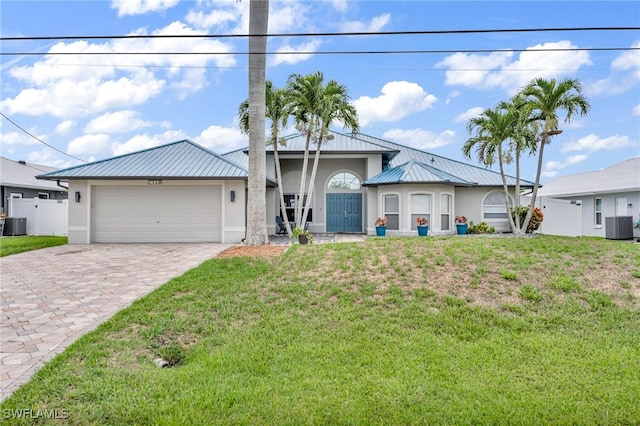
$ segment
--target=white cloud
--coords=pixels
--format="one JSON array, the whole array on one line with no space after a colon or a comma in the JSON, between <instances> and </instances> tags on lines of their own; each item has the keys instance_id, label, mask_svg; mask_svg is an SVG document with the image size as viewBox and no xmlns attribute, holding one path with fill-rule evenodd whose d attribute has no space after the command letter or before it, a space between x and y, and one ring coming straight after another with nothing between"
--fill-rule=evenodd
<instances>
[{"instance_id":1,"label":"white cloud","mask_svg":"<svg viewBox=\"0 0 640 426\"><path fill-rule=\"evenodd\" d=\"M99 113L107 109L127 107L145 102L158 95L169 86L181 91L178 95L183 97L206 86L206 78L203 68L212 64L223 68L237 65L234 55L224 54L230 52L231 46L218 40L200 39L190 39L188 44L181 39L118 39L101 44L94 44L83 41L56 44L49 49L50 53L77 53L77 55L49 55L31 65L11 68L10 74L26 87L12 98L8 97L0 102L0 108L13 114L18 113L33 115L51 115L66 119ZM192 35L205 34L205 31L197 31L180 22L174 22L153 32L158 35L177 34ZM95 55L94 53L118 53L122 65L114 66L113 55ZM155 54L126 56L127 52L154 52ZM198 53L194 55L167 55L176 51ZM147 34L147 30L141 29L132 33L138 35ZM152 71L145 66L160 67Z\"/></svg>"},{"instance_id":2,"label":"white cloud","mask_svg":"<svg viewBox=\"0 0 640 426\"><path fill-rule=\"evenodd\" d=\"M636 105L633 109L633 115L638 116L640 116L640 104Z\"/></svg>"},{"instance_id":3,"label":"white cloud","mask_svg":"<svg viewBox=\"0 0 640 426\"><path fill-rule=\"evenodd\" d=\"M544 43L530 47L515 56L514 52L506 50L485 55L478 54L456 53L437 63L435 67L447 68L445 84L450 85L461 85L478 89L484 89L501 88L508 92L513 93L533 79L538 77L549 78L557 78L561 76L570 75L582 67L592 64L588 52L584 51L535 51L543 49L572 49L577 48L570 41L564 41Z\"/></svg>"},{"instance_id":4,"label":"white cloud","mask_svg":"<svg viewBox=\"0 0 640 426\"><path fill-rule=\"evenodd\" d=\"M419 129L408 130L398 129L390 129L383 134L383 137L391 139L405 145L420 149L434 149L453 143L454 141L455 132L451 130L446 130L438 134L427 130Z\"/></svg>"},{"instance_id":5,"label":"white cloud","mask_svg":"<svg viewBox=\"0 0 640 426\"><path fill-rule=\"evenodd\" d=\"M194 139L194 141L218 153L225 153L248 145L248 137L240 132L239 128L235 127L225 127L213 125L200 132L202 133Z\"/></svg>"},{"instance_id":6,"label":"white cloud","mask_svg":"<svg viewBox=\"0 0 640 426\"><path fill-rule=\"evenodd\" d=\"M165 127L169 127L169 122L155 123L148 121L141 120L139 117L141 113L131 110L122 110L104 114L90 121L85 127L84 132L87 133L123 133L157 125L161 125Z\"/></svg>"},{"instance_id":7,"label":"white cloud","mask_svg":"<svg viewBox=\"0 0 640 426\"><path fill-rule=\"evenodd\" d=\"M479 107L473 107L455 117L454 122L466 122L473 118L480 116L483 112L484 112L485 108Z\"/></svg>"},{"instance_id":8,"label":"white cloud","mask_svg":"<svg viewBox=\"0 0 640 426\"><path fill-rule=\"evenodd\" d=\"M548 161L545 165L545 169L548 171L554 171L563 169L567 167L581 162L587 159L589 155L583 154L578 155L570 156L564 162L552 161Z\"/></svg>"},{"instance_id":9,"label":"white cloud","mask_svg":"<svg viewBox=\"0 0 640 426\"><path fill-rule=\"evenodd\" d=\"M613 150L623 148L631 145L631 142L627 136L616 135L605 138L601 138L594 134L589 135L579 139L575 142L566 143L562 145L561 152L582 151L594 152L602 150Z\"/></svg>"},{"instance_id":10,"label":"white cloud","mask_svg":"<svg viewBox=\"0 0 640 426\"><path fill-rule=\"evenodd\" d=\"M347 0L331 0L332 5L334 9L340 12L344 12L348 9L347 4L348 4Z\"/></svg>"},{"instance_id":11,"label":"white cloud","mask_svg":"<svg viewBox=\"0 0 640 426\"><path fill-rule=\"evenodd\" d=\"M321 40L315 39L305 43L303 43L296 46L284 45L277 49L278 54L274 56L269 66L276 66L283 63L290 64L298 63L306 60L310 58L313 54L288 54L286 53L305 52L315 52L321 44Z\"/></svg>"},{"instance_id":12,"label":"white cloud","mask_svg":"<svg viewBox=\"0 0 640 426\"><path fill-rule=\"evenodd\" d=\"M387 13L380 15L373 18L368 22L356 21L352 21L342 22L339 27L341 32L377 32L382 30L389 22L391 17L391 13Z\"/></svg>"},{"instance_id":13,"label":"white cloud","mask_svg":"<svg viewBox=\"0 0 640 426\"><path fill-rule=\"evenodd\" d=\"M116 156L138 151L173 142L186 139L186 135L182 131L170 130L161 134L153 135L144 134L135 136L123 143L117 143L112 144L112 155Z\"/></svg>"},{"instance_id":14,"label":"white cloud","mask_svg":"<svg viewBox=\"0 0 640 426\"><path fill-rule=\"evenodd\" d=\"M56 133L61 135L65 135L75 128L76 124L77 124L75 120L64 120L57 125L54 131Z\"/></svg>"},{"instance_id":15,"label":"white cloud","mask_svg":"<svg viewBox=\"0 0 640 426\"><path fill-rule=\"evenodd\" d=\"M597 81L588 87L588 93L591 95L613 95L627 92L640 81L640 49L640 40L632 44L631 48L636 50L627 51L622 53L615 59L611 63L612 74L603 79Z\"/></svg>"},{"instance_id":16,"label":"white cloud","mask_svg":"<svg viewBox=\"0 0 640 426\"><path fill-rule=\"evenodd\" d=\"M381 121L390 122L397 121L411 114L422 111L432 106L438 100L435 96L426 92L422 87L415 83L406 81L393 81L385 84L381 90L382 95L374 98L363 96L357 99L352 102L357 110L361 127L364 127L374 122Z\"/></svg>"},{"instance_id":17,"label":"white cloud","mask_svg":"<svg viewBox=\"0 0 640 426\"><path fill-rule=\"evenodd\" d=\"M3 149L5 148L5 145L32 145L40 143L33 138L21 132L0 132L0 143Z\"/></svg>"},{"instance_id":18,"label":"white cloud","mask_svg":"<svg viewBox=\"0 0 640 426\"><path fill-rule=\"evenodd\" d=\"M80 156L89 155L100 157L111 153L111 139L109 135L105 134L88 134L77 137L68 143L67 153Z\"/></svg>"},{"instance_id":19,"label":"white cloud","mask_svg":"<svg viewBox=\"0 0 640 426\"><path fill-rule=\"evenodd\" d=\"M59 153L45 146L42 150L30 152L27 156L27 161L35 164L44 165L60 169L70 167L78 164L80 162L68 158L64 159L59 158ZM86 161L94 161L96 158L91 158Z\"/></svg>"},{"instance_id":20,"label":"white cloud","mask_svg":"<svg viewBox=\"0 0 640 426\"><path fill-rule=\"evenodd\" d=\"M118 10L118 16L137 15L149 12L159 12L170 8L178 4L179 0L112 0L112 4L111 7Z\"/></svg>"}]
</instances>

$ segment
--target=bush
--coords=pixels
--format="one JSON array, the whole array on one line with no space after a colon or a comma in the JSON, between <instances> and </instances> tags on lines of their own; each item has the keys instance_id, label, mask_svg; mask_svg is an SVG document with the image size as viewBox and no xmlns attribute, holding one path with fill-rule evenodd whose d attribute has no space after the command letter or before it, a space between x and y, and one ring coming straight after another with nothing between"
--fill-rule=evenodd
<instances>
[{"instance_id":1,"label":"bush","mask_svg":"<svg viewBox=\"0 0 640 426\"><path fill-rule=\"evenodd\" d=\"M537 230L540 226L544 218L544 215L540 208L536 207L533 210L532 216L528 226L525 233L532 233ZM524 220L528 212L529 206L519 206L517 210L520 215L520 228L524 224ZM516 209L514 208L511 212L514 223L516 216Z\"/></svg>"},{"instance_id":2,"label":"bush","mask_svg":"<svg viewBox=\"0 0 640 426\"><path fill-rule=\"evenodd\" d=\"M485 234L494 233L495 229L492 225L490 228L486 222L482 222L476 225L475 226L472 220L469 224L467 231L468 234Z\"/></svg>"}]
</instances>

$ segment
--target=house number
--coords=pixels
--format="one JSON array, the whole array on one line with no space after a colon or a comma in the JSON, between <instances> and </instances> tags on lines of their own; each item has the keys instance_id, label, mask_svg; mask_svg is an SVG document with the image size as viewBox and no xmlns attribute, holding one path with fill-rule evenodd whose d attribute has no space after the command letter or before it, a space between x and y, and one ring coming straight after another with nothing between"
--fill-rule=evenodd
<instances>
[{"instance_id":1,"label":"house number","mask_svg":"<svg viewBox=\"0 0 640 426\"><path fill-rule=\"evenodd\" d=\"M148 185L160 185L162 184L162 180L148 180Z\"/></svg>"}]
</instances>

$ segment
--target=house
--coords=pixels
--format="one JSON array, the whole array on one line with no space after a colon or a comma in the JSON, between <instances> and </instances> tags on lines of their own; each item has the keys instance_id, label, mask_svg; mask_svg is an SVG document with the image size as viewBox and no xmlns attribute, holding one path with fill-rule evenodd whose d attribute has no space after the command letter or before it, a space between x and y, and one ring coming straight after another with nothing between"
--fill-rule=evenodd
<instances>
[{"instance_id":1,"label":"house","mask_svg":"<svg viewBox=\"0 0 640 426\"><path fill-rule=\"evenodd\" d=\"M542 208L545 215L545 220L540 228L542 233L551 233L545 227L553 226L554 221L566 224L568 214L563 214L570 209L575 209L575 213L569 213L570 217L575 217L577 228L574 235L606 237L606 218L616 216L632 216L633 224L640 219L640 157L635 157L601 170L564 176L545 184L538 192L539 200L535 203ZM558 213L555 217L545 212L544 208L560 201L566 203L566 207Z\"/></svg>"},{"instance_id":2,"label":"house","mask_svg":"<svg viewBox=\"0 0 640 426\"><path fill-rule=\"evenodd\" d=\"M59 200L67 199L67 189L65 185L56 180L52 181L38 180L35 176L57 170L56 168L19 161L15 161L4 157L0 157L0 194L2 211L10 215L9 206L10 199L36 198L42 199Z\"/></svg>"},{"instance_id":3,"label":"house","mask_svg":"<svg viewBox=\"0 0 640 426\"><path fill-rule=\"evenodd\" d=\"M183 140L166 145L42 175L41 179L68 179L72 200L69 204L69 243L201 241L235 243L245 237L248 156L246 148L218 155L188 140ZM429 218L431 234L453 234L455 215L464 215L476 222L485 221L499 231L508 231L509 227L501 178L498 173L388 141L361 134L351 135L332 133L332 139L323 143L315 185L310 197L309 228L312 233L375 233L374 222L378 216L387 216L389 235L412 235L416 233L416 217ZM304 151L305 138L300 134L286 137L286 146L279 148L287 213L291 220L297 202ZM276 233L276 216L280 214L277 192L273 151L267 148L267 219L269 234ZM508 184L513 192L514 178L508 177ZM532 187L532 182L521 181L522 187ZM313 159L313 147L309 161L309 176Z\"/></svg>"}]
</instances>

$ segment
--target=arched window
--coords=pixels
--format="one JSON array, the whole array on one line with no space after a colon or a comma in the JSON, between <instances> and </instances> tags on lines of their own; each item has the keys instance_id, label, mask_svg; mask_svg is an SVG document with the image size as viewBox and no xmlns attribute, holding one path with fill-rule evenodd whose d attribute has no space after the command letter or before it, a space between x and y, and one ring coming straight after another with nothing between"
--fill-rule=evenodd
<instances>
[{"instance_id":1,"label":"arched window","mask_svg":"<svg viewBox=\"0 0 640 426\"><path fill-rule=\"evenodd\" d=\"M483 206L483 220L508 220L507 211L507 207L505 201L505 197L504 192L500 191L492 191L484 197Z\"/></svg>"},{"instance_id":2,"label":"arched window","mask_svg":"<svg viewBox=\"0 0 640 426\"><path fill-rule=\"evenodd\" d=\"M327 189L334 190L361 190L361 183L358 177L348 172L341 172L334 175L328 182Z\"/></svg>"}]
</instances>

